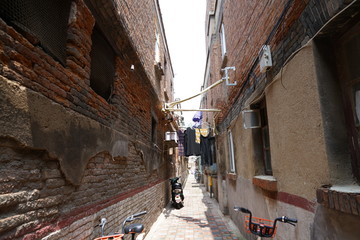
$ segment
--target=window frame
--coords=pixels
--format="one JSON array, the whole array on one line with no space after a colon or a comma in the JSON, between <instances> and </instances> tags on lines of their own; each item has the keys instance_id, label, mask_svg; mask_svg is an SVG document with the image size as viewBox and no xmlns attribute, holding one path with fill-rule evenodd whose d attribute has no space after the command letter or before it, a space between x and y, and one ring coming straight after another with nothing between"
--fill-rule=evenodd
<instances>
[{"instance_id":1,"label":"window frame","mask_svg":"<svg viewBox=\"0 0 360 240\"><path fill-rule=\"evenodd\" d=\"M229 172L232 173L236 173L235 156L234 145L232 132L229 128L227 135L228 139L228 144L229 162Z\"/></svg>"},{"instance_id":2,"label":"window frame","mask_svg":"<svg viewBox=\"0 0 360 240\"><path fill-rule=\"evenodd\" d=\"M357 181L360 182L360 137L359 112L357 112L356 105L357 98L356 93L360 91L360 76L352 76L355 74L351 70L353 66L350 64L354 63L350 59L350 55L353 51L347 49L349 42L354 41L360 38L360 34L358 32L360 28L360 22L357 23L337 39L335 40L336 50L338 77L341 88L341 93L343 100L343 106L346 124L349 149L351 158L352 172Z\"/></svg>"},{"instance_id":3,"label":"window frame","mask_svg":"<svg viewBox=\"0 0 360 240\"><path fill-rule=\"evenodd\" d=\"M227 55L226 40L225 29L224 24L222 21L220 28L220 32L221 48L221 54L223 61L224 59Z\"/></svg>"},{"instance_id":4,"label":"window frame","mask_svg":"<svg viewBox=\"0 0 360 240\"><path fill-rule=\"evenodd\" d=\"M267 100L263 99L260 104L261 127L261 135L262 151L263 155L262 155L264 167L264 171L265 175L273 175L272 169L271 158L270 138L268 122L267 111L266 105L266 101Z\"/></svg>"},{"instance_id":5,"label":"window frame","mask_svg":"<svg viewBox=\"0 0 360 240\"><path fill-rule=\"evenodd\" d=\"M155 34L155 38L156 40L155 42L154 57L155 64L161 63L161 58L160 54L161 56L160 50L161 52L160 43L160 35L157 31Z\"/></svg>"}]
</instances>

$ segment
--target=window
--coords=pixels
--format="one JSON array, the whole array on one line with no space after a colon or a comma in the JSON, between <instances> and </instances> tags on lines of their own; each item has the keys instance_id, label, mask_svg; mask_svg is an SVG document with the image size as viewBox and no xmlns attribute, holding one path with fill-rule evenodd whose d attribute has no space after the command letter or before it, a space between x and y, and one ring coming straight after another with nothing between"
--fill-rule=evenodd
<instances>
[{"instance_id":1,"label":"window","mask_svg":"<svg viewBox=\"0 0 360 240\"><path fill-rule=\"evenodd\" d=\"M272 175L271 157L270 146L270 141L268 123L267 112L266 107L266 103L265 99L253 106L253 108L255 108L259 109L260 113L261 123L260 131L258 135L258 144L260 145L258 149L261 153L260 155L262 159L261 158L263 165L263 170L261 170L264 174L268 175Z\"/></svg>"},{"instance_id":2,"label":"window","mask_svg":"<svg viewBox=\"0 0 360 240\"><path fill-rule=\"evenodd\" d=\"M64 65L65 65L66 53L67 28L71 4L72 0L51 0L53 1L45 0L0 0L0 17L8 24L12 26L30 40L34 44L38 44L49 54Z\"/></svg>"},{"instance_id":3,"label":"window","mask_svg":"<svg viewBox=\"0 0 360 240\"><path fill-rule=\"evenodd\" d=\"M159 64L161 60L160 57L160 34L156 33L155 51L155 61L156 65L158 62Z\"/></svg>"},{"instance_id":4,"label":"window","mask_svg":"<svg viewBox=\"0 0 360 240\"><path fill-rule=\"evenodd\" d=\"M235 173L235 166L234 149L233 138L231 130L229 130L228 133L228 145L229 155L230 171L231 173Z\"/></svg>"},{"instance_id":5,"label":"window","mask_svg":"<svg viewBox=\"0 0 360 240\"><path fill-rule=\"evenodd\" d=\"M270 150L270 142L268 124L267 113L265 105L266 104L265 101L263 101L260 108L261 122L263 123L261 127L262 144L263 154L264 166L264 170L266 175L272 175L271 157Z\"/></svg>"},{"instance_id":6,"label":"window","mask_svg":"<svg viewBox=\"0 0 360 240\"><path fill-rule=\"evenodd\" d=\"M222 59L224 60L226 56L227 51L226 50L226 41L225 34L224 25L222 22L220 31L221 45L221 49Z\"/></svg>"},{"instance_id":7,"label":"window","mask_svg":"<svg viewBox=\"0 0 360 240\"><path fill-rule=\"evenodd\" d=\"M95 92L109 102L113 86L115 71L115 59L116 55L113 49L97 25L95 25L92 35L92 49L90 54L91 60L91 65L90 86Z\"/></svg>"},{"instance_id":8,"label":"window","mask_svg":"<svg viewBox=\"0 0 360 240\"><path fill-rule=\"evenodd\" d=\"M338 71L344 105L345 117L349 146L350 149L352 170L354 175L359 182L360 180L360 69L358 66L358 60L360 49L360 23L358 23L342 36L338 40L336 43Z\"/></svg>"}]
</instances>

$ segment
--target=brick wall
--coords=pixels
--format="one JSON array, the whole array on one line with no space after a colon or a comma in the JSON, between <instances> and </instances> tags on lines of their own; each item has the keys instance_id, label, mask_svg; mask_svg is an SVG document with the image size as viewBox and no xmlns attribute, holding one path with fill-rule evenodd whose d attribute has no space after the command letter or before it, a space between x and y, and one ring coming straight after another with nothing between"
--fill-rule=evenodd
<instances>
[{"instance_id":1,"label":"brick wall","mask_svg":"<svg viewBox=\"0 0 360 240\"><path fill-rule=\"evenodd\" d=\"M67 182L61 171L58 161L49 157L46 151L33 150L16 147L13 142L13 148L1 147L1 163L2 167L1 184L1 200L0 204L1 212L0 228L2 239L39 239L53 233L51 239L58 239L62 237L74 239L86 239L95 237L100 232L94 226L99 223L100 217L106 217L108 221L107 232L116 231L124 218L133 213L146 210L150 213L144 217L144 225L150 227L168 199L168 182L149 177L144 170L144 166L135 158L113 160L108 153L100 153L89 161L85 174L79 188Z\"/></svg>"},{"instance_id":2,"label":"brick wall","mask_svg":"<svg viewBox=\"0 0 360 240\"><path fill-rule=\"evenodd\" d=\"M101 217L107 217L109 223L105 232L115 232L126 215L145 210L149 212L144 218L145 225L150 227L169 199L167 178L173 172L170 162L164 160L163 151L163 135L167 129L161 109L161 102L163 98L155 88L153 83L155 79L152 60L154 42L145 37L150 37L145 30L151 31L156 23L153 1L143 1L151 5L147 8L127 5L130 11L120 11L121 18L127 19L127 25L112 28L114 33L127 33L119 40L116 35L107 35L116 52L114 88L111 99L107 101L93 91L90 85L90 67L91 35L95 22L106 21L94 14L82 0L76 0L72 4L67 34L67 53L66 64L62 65L45 52L41 47L0 19L0 105L2 109L0 116L0 160L1 164L0 189L0 239L57 239L61 238L78 239L88 239L100 234L94 227ZM112 1L102 1L104 4L100 10L108 14L110 20L115 8ZM152 137L152 120L155 116L157 121L155 142ZM167 74L162 82L171 82L172 74ZM134 12L133 8L139 8L146 12ZM130 70L131 63L136 65L135 71ZM162 57L169 57L162 48ZM171 61L167 59L168 67L171 70Z\"/></svg>"},{"instance_id":3,"label":"brick wall","mask_svg":"<svg viewBox=\"0 0 360 240\"><path fill-rule=\"evenodd\" d=\"M339 211L344 213L356 215L360 215L360 196L358 193L354 192L347 192L335 190L332 189L327 187L323 187L318 189L317 190L317 202L327 208Z\"/></svg>"},{"instance_id":4,"label":"brick wall","mask_svg":"<svg viewBox=\"0 0 360 240\"><path fill-rule=\"evenodd\" d=\"M156 14L156 1L152 0L134 1L127 0L125 1L116 1L116 8L125 13L121 15L126 31L128 32L133 46L138 54L148 76L158 95L162 95L164 86L160 87L165 83L160 83L161 80L156 77L154 65L155 60L154 56L156 39L156 33L160 34L162 30L162 27L159 23ZM165 57L168 64L171 59L167 57L168 53L159 55L162 65L165 70ZM160 38L160 45L161 53L165 53L167 50L165 39ZM167 69L168 71L172 73L172 69ZM171 95L171 90L167 92Z\"/></svg>"}]
</instances>

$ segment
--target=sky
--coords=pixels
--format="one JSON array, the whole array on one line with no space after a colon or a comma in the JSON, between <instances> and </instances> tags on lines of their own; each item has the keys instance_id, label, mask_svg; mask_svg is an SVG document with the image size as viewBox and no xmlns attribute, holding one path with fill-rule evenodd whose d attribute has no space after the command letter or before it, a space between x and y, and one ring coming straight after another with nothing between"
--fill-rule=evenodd
<instances>
[{"instance_id":1,"label":"sky","mask_svg":"<svg viewBox=\"0 0 360 240\"><path fill-rule=\"evenodd\" d=\"M203 83L206 57L205 44L205 24L206 0L159 0L167 41L174 73L174 92L175 98L185 99L194 95L200 92ZM183 109L199 109L201 96L180 104ZM186 126L189 126L192 122L192 118L195 112L188 112L182 111L185 118Z\"/></svg>"}]
</instances>

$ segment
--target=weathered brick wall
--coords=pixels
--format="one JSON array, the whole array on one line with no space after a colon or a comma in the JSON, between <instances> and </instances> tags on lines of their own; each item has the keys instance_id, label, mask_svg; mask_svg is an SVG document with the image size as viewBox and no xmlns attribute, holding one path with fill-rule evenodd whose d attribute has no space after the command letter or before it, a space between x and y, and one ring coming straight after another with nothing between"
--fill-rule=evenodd
<instances>
[{"instance_id":1,"label":"weathered brick wall","mask_svg":"<svg viewBox=\"0 0 360 240\"><path fill-rule=\"evenodd\" d=\"M139 159L134 158L126 159L112 159L108 153L100 153L89 161L85 175L79 187L75 187L67 182L61 171L58 161L49 157L45 151L26 149L9 142L13 148L1 147L1 198L0 207L2 211L0 223L1 239L40 239L50 234L49 239L67 238L72 239L88 239L99 235L99 230L93 227L98 224L101 217L106 217L109 223L106 228L106 232L116 231L125 217L133 213L146 210L148 214L144 217L143 223L149 227L156 219L157 215L169 198L167 181L149 179Z\"/></svg>"},{"instance_id":2,"label":"weathered brick wall","mask_svg":"<svg viewBox=\"0 0 360 240\"><path fill-rule=\"evenodd\" d=\"M65 67L56 61L40 47L35 45L0 18L0 105L3 110L0 114L1 129L0 134L0 239L57 239L61 238L76 239L90 239L100 232L94 228L101 217L107 217L109 222L106 232L116 231L125 216L135 212L147 210L149 214L144 217L146 226L150 227L169 199L167 178L173 172L170 163L164 160L162 150L164 133L166 129L161 110L161 96L157 95L152 83L154 77L152 61L148 64L153 48L147 51L148 42L143 39L134 44L144 51L139 51L129 48L116 57L116 66L113 95L108 103L90 88L90 65L91 35L96 19L83 0L75 0L72 5L68 29L67 55ZM140 32L152 25L141 17L154 19L154 11L146 13L140 12L136 19L139 27L127 29L138 33L131 33L134 39L147 34ZM120 136L127 149L119 153L119 147L111 141ZM156 140L152 142L152 120L153 116L157 119ZM130 71L130 65L137 62L140 57L142 61L137 71ZM164 81L171 81L172 74L168 74ZM86 125L86 131L77 130Z\"/></svg>"},{"instance_id":3,"label":"weathered brick wall","mask_svg":"<svg viewBox=\"0 0 360 240\"><path fill-rule=\"evenodd\" d=\"M163 94L160 82L156 77L154 65L155 61L154 55L155 51L156 35L161 33L161 24L160 26L156 14L156 6L154 0L133 1L129 0L123 1L116 0L117 8L126 14L122 15L125 27L137 52L138 52L141 61L151 82L159 95ZM160 48L162 53L166 51L164 39L160 37ZM165 55L161 53L160 57L163 69L165 67ZM169 63L169 59L166 59L167 63ZM172 72L169 68L168 70Z\"/></svg>"}]
</instances>

